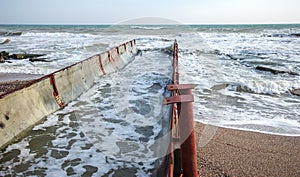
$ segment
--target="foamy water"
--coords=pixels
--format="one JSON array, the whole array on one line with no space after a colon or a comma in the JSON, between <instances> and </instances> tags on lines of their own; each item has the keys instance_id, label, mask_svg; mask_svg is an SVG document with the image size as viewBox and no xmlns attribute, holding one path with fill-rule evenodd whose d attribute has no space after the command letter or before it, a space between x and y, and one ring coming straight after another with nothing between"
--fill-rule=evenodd
<instances>
[{"instance_id":1,"label":"foamy water","mask_svg":"<svg viewBox=\"0 0 300 177\"><path fill-rule=\"evenodd\" d=\"M99 176L127 175L149 176L157 166L157 161L164 153L164 149L159 149L157 142L161 137L163 118L166 114L166 108L162 106L164 88L170 81L170 66L172 57L167 54L167 49L177 38L179 45L180 83L196 83L195 93L194 112L196 121L220 126L287 136L300 136L300 114L298 110L300 103L299 97L291 94L289 90L300 87L299 76L287 74L273 74L269 72L256 70L256 66L265 66L281 70L290 71L300 74L300 38L294 35L300 32L300 25L256 26L116 26L112 27L102 26L0 26L1 41L9 37L10 43L0 46L2 50L12 53L26 52L31 53L44 53L50 62L45 63L39 62L32 63L27 60L13 60L9 63L1 63L0 72L7 72L12 73L19 72L37 74L47 74L122 43L133 38L137 39L137 47L142 51L142 55L137 57L125 69L104 78L86 93L65 108L47 117L46 121L36 126L32 132L19 142L9 146L1 155L0 174L43 176L79 176L84 174L88 176ZM11 35L21 31L22 34Z\"/></svg>"}]
</instances>

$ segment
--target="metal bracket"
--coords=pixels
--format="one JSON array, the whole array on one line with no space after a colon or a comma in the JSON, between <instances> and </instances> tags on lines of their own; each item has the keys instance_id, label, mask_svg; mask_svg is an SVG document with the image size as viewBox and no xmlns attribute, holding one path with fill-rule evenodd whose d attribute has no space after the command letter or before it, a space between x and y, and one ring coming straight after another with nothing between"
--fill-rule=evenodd
<instances>
[{"instance_id":1,"label":"metal bracket","mask_svg":"<svg viewBox=\"0 0 300 177\"><path fill-rule=\"evenodd\" d=\"M164 104L167 105L167 104L180 103L193 102L194 100L194 96L192 95L181 95L177 96L174 96L168 97L164 99Z\"/></svg>"},{"instance_id":2,"label":"metal bracket","mask_svg":"<svg viewBox=\"0 0 300 177\"><path fill-rule=\"evenodd\" d=\"M167 90L171 91L178 90L183 90L194 89L195 87L195 85L193 84L169 84L171 85L167 85Z\"/></svg>"}]
</instances>

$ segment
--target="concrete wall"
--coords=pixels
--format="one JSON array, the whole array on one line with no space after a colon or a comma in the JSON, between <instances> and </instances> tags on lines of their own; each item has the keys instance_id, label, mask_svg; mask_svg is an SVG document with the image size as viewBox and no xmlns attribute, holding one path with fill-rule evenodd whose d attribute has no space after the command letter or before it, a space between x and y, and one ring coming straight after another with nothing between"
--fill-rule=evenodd
<instances>
[{"instance_id":1,"label":"concrete wall","mask_svg":"<svg viewBox=\"0 0 300 177\"><path fill-rule=\"evenodd\" d=\"M128 63L134 59L134 56L137 52L135 44L135 40L124 43L124 44L110 50L91 57L85 60L65 68L39 79L34 83L23 88L2 96L0 99L0 149L4 148L5 146L23 136L23 134L29 130L35 125L41 121L48 115L56 111L76 98L93 86L96 81L101 80L101 76L114 72L125 67Z\"/></svg>"}]
</instances>

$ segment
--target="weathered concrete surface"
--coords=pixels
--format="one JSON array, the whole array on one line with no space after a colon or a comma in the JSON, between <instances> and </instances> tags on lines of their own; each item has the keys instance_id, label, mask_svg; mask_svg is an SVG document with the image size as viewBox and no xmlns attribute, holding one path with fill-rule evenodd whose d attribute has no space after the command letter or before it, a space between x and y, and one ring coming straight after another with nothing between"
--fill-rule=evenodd
<instances>
[{"instance_id":1,"label":"weathered concrete surface","mask_svg":"<svg viewBox=\"0 0 300 177\"><path fill-rule=\"evenodd\" d=\"M57 100L61 101L65 105L72 101L94 85L95 82L101 79L101 76L114 72L122 68L132 60L137 52L134 39L117 47L89 58L80 62L43 77L28 85L23 88L14 91L0 96L0 150L23 135L23 133L30 129L48 115L56 111L62 107ZM50 82L54 78L55 84Z\"/></svg>"}]
</instances>

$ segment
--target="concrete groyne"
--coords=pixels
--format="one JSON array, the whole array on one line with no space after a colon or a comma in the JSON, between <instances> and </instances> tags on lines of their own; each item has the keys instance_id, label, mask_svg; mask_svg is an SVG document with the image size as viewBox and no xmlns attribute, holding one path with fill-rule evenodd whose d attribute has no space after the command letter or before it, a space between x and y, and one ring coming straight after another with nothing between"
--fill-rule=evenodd
<instances>
[{"instance_id":1,"label":"concrete groyne","mask_svg":"<svg viewBox=\"0 0 300 177\"><path fill-rule=\"evenodd\" d=\"M23 87L0 96L0 149L2 149L12 142L16 140L38 123L44 119L48 115L60 109L64 108L65 105L75 99L94 85L97 81L101 80L102 76L116 71L122 68L135 58L133 57L137 52L135 40L132 40L109 50L93 56L89 58L38 79L31 83Z\"/></svg>"}]
</instances>

